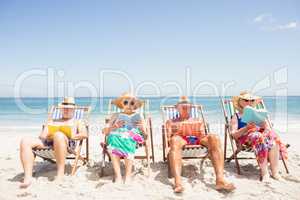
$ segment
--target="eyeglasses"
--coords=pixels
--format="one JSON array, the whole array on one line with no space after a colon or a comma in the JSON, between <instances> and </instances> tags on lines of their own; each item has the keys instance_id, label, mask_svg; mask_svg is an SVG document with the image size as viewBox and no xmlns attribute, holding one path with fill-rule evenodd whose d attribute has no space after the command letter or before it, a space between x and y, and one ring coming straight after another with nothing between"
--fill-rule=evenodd
<instances>
[{"instance_id":1,"label":"eyeglasses","mask_svg":"<svg viewBox=\"0 0 300 200\"><path fill-rule=\"evenodd\" d=\"M242 99L243 101L248 102L254 102L255 100Z\"/></svg>"},{"instance_id":2,"label":"eyeglasses","mask_svg":"<svg viewBox=\"0 0 300 200\"><path fill-rule=\"evenodd\" d=\"M135 105L135 101L131 100L133 101L124 100L123 103L124 106L131 104L129 105L134 106Z\"/></svg>"}]
</instances>

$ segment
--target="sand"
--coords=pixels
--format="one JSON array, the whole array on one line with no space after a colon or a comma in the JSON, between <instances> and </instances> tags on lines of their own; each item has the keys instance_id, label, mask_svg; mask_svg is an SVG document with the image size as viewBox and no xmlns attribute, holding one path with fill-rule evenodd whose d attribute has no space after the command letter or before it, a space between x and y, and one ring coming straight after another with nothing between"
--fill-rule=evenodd
<instances>
[{"instance_id":1,"label":"sand","mask_svg":"<svg viewBox=\"0 0 300 200\"><path fill-rule=\"evenodd\" d=\"M91 162L87 165L79 168L74 177L70 175L70 162L66 167L66 176L63 182L58 184L53 181L56 171L56 166L37 158L34 169L34 180L32 186L27 189L19 189L18 186L23 177L22 168L19 159L19 149L18 145L22 136L36 136L39 132L38 128L25 128L10 127L0 128L0 196L0 200L29 199L82 199L188 199L199 199L203 200L207 199L211 200L218 199L262 199L266 200L287 199L300 199L300 136L297 132L297 126L292 126L288 133L282 135L283 140L290 143L288 165L290 170L290 174L286 174L282 164L280 167L283 180L279 181L271 179L270 183L263 183L258 180L259 172L255 161L242 161L241 164L242 175L237 175L234 162L226 163L225 168L225 176L237 186L236 192L228 193L223 193L217 192L214 188L215 175L210 161L206 160L201 168L200 161L185 161L183 169L183 178L185 189L185 193L178 195L173 193L172 186L173 180L167 178L167 165L161 161L162 157L160 139L160 132L155 128L155 142L156 163L151 164L151 173L148 178L147 171L141 161L135 161L135 168L132 184L120 185L112 183L113 172L110 164L108 163L103 177L99 177L101 156L101 150L99 146L100 138L97 128L91 133Z\"/></svg>"}]
</instances>

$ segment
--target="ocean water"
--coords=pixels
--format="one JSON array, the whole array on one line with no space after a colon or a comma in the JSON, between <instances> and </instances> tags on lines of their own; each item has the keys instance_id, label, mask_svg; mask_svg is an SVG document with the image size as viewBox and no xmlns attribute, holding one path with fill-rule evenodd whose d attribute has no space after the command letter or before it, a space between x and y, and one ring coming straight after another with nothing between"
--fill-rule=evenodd
<instances>
[{"instance_id":1,"label":"ocean water","mask_svg":"<svg viewBox=\"0 0 300 200\"><path fill-rule=\"evenodd\" d=\"M40 127L41 124L45 122L47 115L48 107L59 102L61 98L24 98L20 99L10 98L0 98L0 128L24 127L22 128L31 127ZM279 128L284 132L288 131L289 127L294 127L297 123L300 124L300 96L276 97L263 97L267 108L270 113L271 119L277 123ZM223 114L219 97L190 97L190 100L195 103L204 105L204 113L207 121L215 126L221 127L224 122ZM87 98L84 97L80 98L76 98L76 103L80 105L90 105L92 108L90 119L93 124L103 123L105 115L107 115L108 101L113 97L95 98ZM171 105L176 103L179 97L149 97L150 105L150 113L156 126L161 123L160 107L163 105Z\"/></svg>"}]
</instances>

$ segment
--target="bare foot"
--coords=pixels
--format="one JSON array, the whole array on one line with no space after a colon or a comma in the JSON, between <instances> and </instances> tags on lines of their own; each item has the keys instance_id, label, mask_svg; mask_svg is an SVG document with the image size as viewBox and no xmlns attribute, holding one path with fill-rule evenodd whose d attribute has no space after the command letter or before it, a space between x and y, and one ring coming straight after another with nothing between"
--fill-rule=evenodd
<instances>
[{"instance_id":1,"label":"bare foot","mask_svg":"<svg viewBox=\"0 0 300 200\"><path fill-rule=\"evenodd\" d=\"M225 181L218 181L216 185L216 190L221 191L231 192L236 189L236 188L233 183L229 183Z\"/></svg>"},{"instance_id":2,"label":"bare foot","mask_svg":"<svg viewBox=\"0 0 300 200\"><path fill-rule=\"evenodd\" d=\"M117 177L114 179L114 183L117 184L121 184L122 182L122 177Z\"/></svg>"},{"instance_id":3,"label":"bare foot","mask_svg":"<svg viewBox=\"0 0 300 200\"><path fill-rule=\"evenodd\" d=\"M24 180L21 184L20 182L19 188L21 189L25 189L29 187L32 183L32 180L30 179L24 179Z\"/></svg>"},{"instance_id":4,"label":"bare foot","mask_svg":"<svg viewBox=\"0 0 300 200\"><path fill-rule=\"evenodd\" d=\"M270 175L268 173L262 176L260 177L262 178L260 178L263 183L269 183L270 181Z\"/></svg>"},{"instance_id":5,"label":"bare foot","mask_svg":"<svg viewBox=\"0 0 300 200\"><path fill-rule=\"evenodd\" d=\"M174 186L174 192L177 193L182 193L184 190L183 186L180 184L178 184Z\"/></svg>"},{"instance_id":6,"label":"bare foot","mask_svg":"<svg viewBox=\"0 0 300 200\"><path fill-rule=\"evenodd\" d=\"M282 177L277 173L271 176L271 177L276 180L281 181L282 179Z\"/></svg>"}]
</instances>

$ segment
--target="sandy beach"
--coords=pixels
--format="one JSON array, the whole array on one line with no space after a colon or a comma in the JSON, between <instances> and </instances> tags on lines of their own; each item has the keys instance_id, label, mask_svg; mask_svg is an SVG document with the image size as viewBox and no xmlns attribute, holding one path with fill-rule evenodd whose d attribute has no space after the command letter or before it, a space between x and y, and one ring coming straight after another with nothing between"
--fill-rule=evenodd
<instances>
[{"instance_id":1,"label":"sandy beach","mask_svg":"<svg viewBox=\"0 0 300 200\"><path fill-rule=\"evenodd\" d=\"M137 1L118 1L6 0L0 0L0 193L0 200L198 200L300 200L300 0L278 1L269 0L237 1L165 0ZM108 158L103 169L103 128L106 135L111 134L105 147L113 154L131 159L134 155L136 144L146 144L148 130L152 130L155 161L147 166L147 160L135 160L131 181L128 169L125 177L130 183L113 183L114 169ZM237 173L235 161L225 162L224 173L226 181L222 178L223 162L220 155L224 149L224 136L230 120L233 136L243 144L251 145L260 159L261 173L254 152L238 154L255 159L239 160L242 175ZM73 170L75 156L66 160L65 171L63 165L67 138L86 139L86 128L81 122L89 124L89 160L85 166L79 161L77 171ZM208 159L183 160L182 175L182 185L179 178L180 166L179 153L184 144L202 144L208 147L214 164ZM25 137L40 137L47 146L54 144L59 167L58 174L56 164L37 157L31 175L32 161L31 147L43 146L37 140L21 140ZM183 137L170 137L172 148L171 163L176 176L176 188L173 179L168 179L168 165L163 161L162 128L164 122L168 135L176 134ZM282 161L279 162L279 176L277 172L278 156L273 141L280 143L271 130L262 134L256 132L266 130L266 124L271 126L284 144L289 144L287 165L289 170L287 174ZM259 180L261 175L267 179L266 168L266 155L271 160L274 177L264 183ZM232 182L236 188L232 193L216 191L214 166L218 177L218 189L233 189ZM199 157L193 145L191 151L184 156L191 158ZM148 129L142 119L152 118L152 129ZM115 167L117 182L121 182L118 162ZM22 159L26 173L25 181L20 155L20 145L22 141ZM229 141L227 147L227 159L232 155L232 149ZM201 137L205 133L216 134L220 140L213 136ZM86 147L84 142L81 154L85 154ZM122 160L122 176L126 168ZM72 140L68 146L75 147ZM268 117L269 123L263 123ZM45 131L41 133L44 124ZM132 166L130 161L126 166Z\"/></svg>"},{"instance_id":2,"label":"sandy beach","mask_svg":"<svg viewBox=\"0 0 300 200\"><path fill-rule=\"evenodd\" d=\"M288 165L290 170L290 174L286 174L282 164L281 167L282 182L271 179L270 183L263 183L258 181L259 173L255 160L251 161L241 161L242 171L243 175L237 175L235 168L234 162L225 164L225 176L236 185L237 189L232 193L223 193L217 192L214 188L214 182L215 178L210 160L206 160L201 168L200 161L185 161L183 169L183 178L185 189L185 193L178 195L174 194L172 188L173 179L167 179L167 168L166 164L162 162L162 158L160 139L160 133L158 128L154 129L156 163L151 165L151 174L148 178L146 169L141 161L135 161L135 167L133 181L130 185L117 185L112 182L113 172L110 164L107 165L104 177L99 178L101 155L101 151L99 144L101 137L96 132L92 132L90 138L91 162L86 166L80 167L74 176L70 176L70 164L66 166L67 170L67 174L64 181L58 185L53 181L56 171L56 166L47 162L37 159L34 170L34 181L31 187L27 189L19 189L18 186L23 177L22 168L19 159L19 149L18 145L22 136L36 136L39 132L38 128L30 128L23 130L17 127L5 128L1 128L0 139L1 143L0 147L1 151L0 160L0 199L6 200L25 199L41 199L50 200L62 198L67 199L210 199L263 199L267 200L288 199L299 199L300 191L300 146L299 141L300 137L297 133L296 124L290 126L288 133L282 134L282 139L290 144ZM159 123L159 119L155 119L153 123Z\"/></svg>"}]
</instances>

